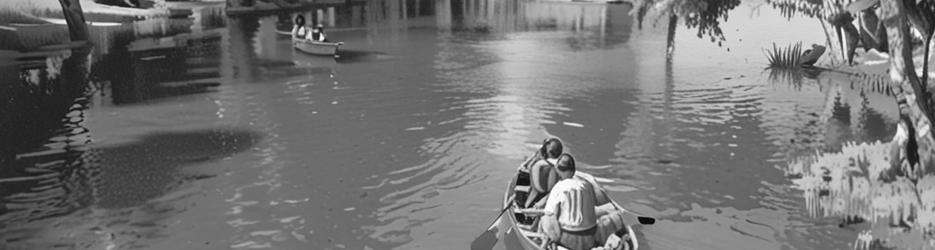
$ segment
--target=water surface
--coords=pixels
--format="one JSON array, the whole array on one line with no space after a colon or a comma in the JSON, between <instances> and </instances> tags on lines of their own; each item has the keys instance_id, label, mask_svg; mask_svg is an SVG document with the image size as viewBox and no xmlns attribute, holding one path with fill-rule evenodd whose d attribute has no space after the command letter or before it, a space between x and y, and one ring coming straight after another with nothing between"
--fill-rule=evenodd
<instances>
[{"instance_id":1,"label":"water surface","mask_svg":"<svg viewBox=\"0 0 935 250\"><path fill-rule=\"evenodd\" d=\"M719 46L680 26L673 57L665 57L665 19L647 21L640 30L627 5L580 4L524 1L421 1L400 8L401 1L374 2L341 13L330 38L345 42L339 59L316 57L291 50L288 40L274 33L282 24L280 15L225 18L216 7L197 8L188 19L148 20L94 31L111 42L98 42L92 59L90 91L60 98L66 107L41 110L53 117L27 116L42 126L20 129L10 136L25 143L7 145L0 174L0 246L14 249L390 249L465 249L500 210L503 191L516 166L547 136L560 137L586 170L601 178L614 199L633 211L661 218L657 225L636 227L644 249L851 249L859 229L842 225L839 217L814 215L786 172L788 160L817 151L839 150L846 143L888 140L895 130L896 104L887 92L862 85L864 79L830 71L809 78L766 71L762 48L797 41L822 44L826 37L815 19L787 19L761 2L744 3L730 12L730 21L721 24L727 40ZM4 74L4 82L29 82L27 78ZM19 72L31 70L14 65L5 67ZM29 94L11 96L21 103Z\"/></svg>"}]
</instances>

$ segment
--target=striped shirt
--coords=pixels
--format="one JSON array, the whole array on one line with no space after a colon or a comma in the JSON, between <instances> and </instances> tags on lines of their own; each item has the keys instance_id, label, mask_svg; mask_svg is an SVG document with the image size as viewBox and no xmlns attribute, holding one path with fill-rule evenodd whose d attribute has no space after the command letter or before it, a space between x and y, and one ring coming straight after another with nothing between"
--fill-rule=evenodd
<instances>
[{"instance_id":1,"label":"striped shirt","mask_svg":"<svg viewBox=\"0 0 935 250\"><path fill-rule=\"evenodd\" d=\"M597 219L595 209L596 199L593 185L583 178L578 176L572 178L561 180L553 187L549 195L544 209L546 214L555 214L562 230L574 232L584 231L590 229L596 225Z\"/></svg>"}]
</instances>

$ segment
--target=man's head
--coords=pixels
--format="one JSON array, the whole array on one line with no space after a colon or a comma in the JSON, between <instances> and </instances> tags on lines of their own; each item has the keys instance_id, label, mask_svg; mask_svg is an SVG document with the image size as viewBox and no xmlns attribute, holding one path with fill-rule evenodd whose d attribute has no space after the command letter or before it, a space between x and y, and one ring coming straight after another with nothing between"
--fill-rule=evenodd
<instances>
[{"instance_id":1,"label":"man's head","mask_svg":"<svg viewBox=\"0 0 935 250\"><path fill-rule=\"evenodd\" d=\"M553 159L559 157L563 152L563 143L557 138L552 137L545 140L542 147L541 152L542 156L546 158Z\"/></svg>"},{"instance_id":2,"label":"man's head","mask_svg":"<svg viewBox=\"0 0 935 250\"><path fill-rule=\"evenodd\" d=\"M559 176L563 179L565 179L573 177L576 171L576 166L575 161L572 155L565 153L558 157L556 165L556 169Z\"/></svg>"}]
</instances>

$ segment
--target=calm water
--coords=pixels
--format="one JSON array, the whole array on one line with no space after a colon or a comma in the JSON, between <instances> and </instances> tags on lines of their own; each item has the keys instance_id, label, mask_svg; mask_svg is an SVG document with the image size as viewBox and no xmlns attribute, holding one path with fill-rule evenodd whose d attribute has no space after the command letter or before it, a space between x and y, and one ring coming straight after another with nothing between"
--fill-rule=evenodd
<instances>
[{"instance_id":1,"label":"calm water","mask_svg":"<svg viewBox=\"0 0 935 250\"><path fill-rule=\"evenodd\" d=\"M787 19L762 2L743 3L730 12L730 21L721 24L727 39L721 46L695 36L696 31L678 26L674 57L665 59L666 19L647 19L640 30L627 5L593 5L516 1L423 1L401 8L399 1L373 2L339 15L329 38L346 42L338 60L295 53L286 38L276 36L279 16L225 18L216 7L197 8L188 19L153 20L92 28L98 42L92 54L91 83L88 93L54 98L62 104L3 111L6 129L0 173L0 249L466 249L500 210L503 191L515 168L546 136L559 136L587 171L603 178L613 197L631 210L661 218L657 225L636 227L643 249L850 249L866 224L844 225L840 217L817 215L786 170L792 158L839 149L848 143L888 140L894 132L897 113L894 99L864 83L865 79L827 70L812 78L767 71L762 48L794 42L823 43L826 37L815 19ZM3 81L35 89L48 77L46 66L4 65ZM28 103L35 90L9 96L10 103ZM496 248L511 248L509 240Z\"/></svg>"}]
</instances>

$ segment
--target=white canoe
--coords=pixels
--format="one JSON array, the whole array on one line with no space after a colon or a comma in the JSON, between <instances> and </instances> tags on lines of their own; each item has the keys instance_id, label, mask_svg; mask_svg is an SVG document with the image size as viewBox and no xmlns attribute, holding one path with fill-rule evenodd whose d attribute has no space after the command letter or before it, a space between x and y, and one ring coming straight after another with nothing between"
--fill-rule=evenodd
<instances>
[{"instance_id":1,"label":"white canoe","mask_svg":"<svg viewBox=\"0 0 935 250\"><path fill-rule=\"evenodd\" d=\"M343 42L321 42L313 41L305 39L293 39L293 47L298 50L306 53L314 55L333 56L337 54L339 46L343 45Z\"/></svg>"}]
</instances>

